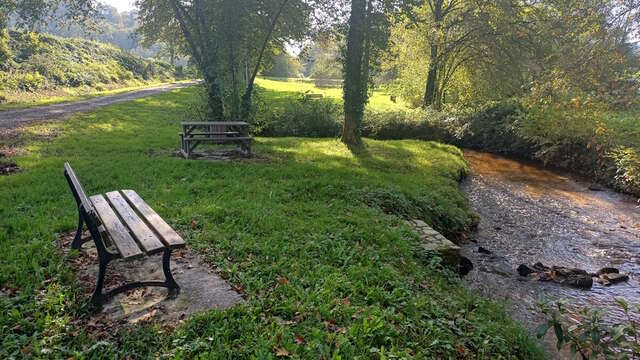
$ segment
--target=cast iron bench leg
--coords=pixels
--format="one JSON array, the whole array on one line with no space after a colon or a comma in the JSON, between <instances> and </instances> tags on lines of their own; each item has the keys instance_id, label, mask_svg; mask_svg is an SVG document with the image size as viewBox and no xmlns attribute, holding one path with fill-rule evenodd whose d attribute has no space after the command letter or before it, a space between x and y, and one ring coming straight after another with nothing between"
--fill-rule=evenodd
<instances>
[{"instance_id":1,"label":"cast iron bench leg","mask_svg":"<svg viewBox=\"0 0 640 360\"><path fill-rule=\"evenodd\" d=\"M169 293L169 298L175 298L180 292L180 288L171 273L170 264L171 248L165 248L163 252L163 270L165 278L165 281L147 281L133 282L122 285L104 294L102 292L107 264L115 257L108 253L104 256L100 255L100 263L98 277L96 285L91 301L94 306L99 307L108 299L120 293L128 291L136 288L145 287L164 287L168 289Z\"/></svg>"},{"instance_id":2,"label":"cast iron bench leg","mask_svg":"<svg viewBox=\"0 0 640 360\"><path fill-rule=\"evenodd\" d=\"M78 212L79 216L78 224L76 234L73 241L72 240L71 248L77 250L81 248L85 243L92 240L92 238L90 237L83 239L82 238L83 229L84 221L82 217L82 213L80 208L78 208Z\"/></svg>"},{"instance_id":3,"label":"cast iron bench leg","mask_svg":"<svg viewBox=\"0 0 640 360\"><path fill-rule=\"evenodd\" d=\"M72 249L78 249L82 246L81 237L82 237L83 223L82 215L80 209L78 209L78 216L79 218L78 223L77 230L76 234L72 243Z\"/></svg>"}]
</instances>

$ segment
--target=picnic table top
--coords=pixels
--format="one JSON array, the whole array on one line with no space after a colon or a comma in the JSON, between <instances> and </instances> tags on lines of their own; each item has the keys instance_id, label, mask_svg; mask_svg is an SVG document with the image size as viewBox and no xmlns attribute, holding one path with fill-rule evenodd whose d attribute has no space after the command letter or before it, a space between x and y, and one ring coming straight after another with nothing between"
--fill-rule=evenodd
<instances>
[{"instance_id":1,"label":"picnic table top","mask_svg":"<svg viewBox=\"0 0 640 360\"><path fill-rule=\"evenodd\" d=\"M201 122L196 122L190 121L188 122L181 122L182 127L183 126L200 126L219 125L240 126L247 126L250 125L246 122L241 122L237 121L233 122L211 122L207 121Z\"/></svg>"}]
</instances>

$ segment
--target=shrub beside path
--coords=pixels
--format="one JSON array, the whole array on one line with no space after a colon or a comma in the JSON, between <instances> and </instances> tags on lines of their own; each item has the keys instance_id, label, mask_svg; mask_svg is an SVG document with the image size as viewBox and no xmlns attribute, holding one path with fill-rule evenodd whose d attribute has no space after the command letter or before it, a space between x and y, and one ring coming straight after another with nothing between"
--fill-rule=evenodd
<instances>
[{"instance_id":1,"label":"shrub beside path","mask_svg":"<svg viewBox=\"0 0 640 360\"><path fill-rule=\"evenodd\" d=\"M40 121L64 118L74 113L94 110L103 106L153 95L195 85L199 81L192 81L151 87L124 93L93 98L85 100L55 104L54 105L38 106L24 109L0 111L0 129L4 128L6 129L24 125Z\"/></svg>"}]
</instances>

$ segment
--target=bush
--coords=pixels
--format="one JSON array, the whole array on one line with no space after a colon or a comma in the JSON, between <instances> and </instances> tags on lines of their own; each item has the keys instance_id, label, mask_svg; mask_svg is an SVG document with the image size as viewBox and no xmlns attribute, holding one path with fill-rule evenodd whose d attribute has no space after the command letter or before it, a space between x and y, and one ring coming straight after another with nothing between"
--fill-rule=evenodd
<instances>
[{"instance_id":1,"label":"bush","mask_svg":"<svg viewBox=\"0 0 640 360\"><path fill-rule=\"evenodd\" d=\"M468 128L462 137L462 143L467 147L495 153L510 154L528 157L536 148L535 142L528 140L522 135L521 126L524 110L521 104L516 101L503 101L505 102L492 103L484 106L471 114L464 122L468 124Z\"/></svg>"},{"instance_id":2,"label":"bush","mask_svg":"<svg viewBox=\"0 0 640 360\"><path fill-rule=\"evenodd\" d=\"M362 135L368 137L384 140L399 139L442 140L449 137L449 133L439 125L446 123L446 114L433 111L418 110L392 111L377 111L367 110L364 117Z\"/></svg>"},{"instance_id":3,"label":"bush","mask_svg":"<svg viewBox=\"0 0 640 360\"><path fill-rule=\"evenodd\" d=\"M44 77L40 75L38 71L31 73L17 73L13 75L15 76L16 88L19 90L30 92L33 92L43 87L45 81Z\"/></svg>"},{"instance_id":4,"label":"bush","mask_svg":"<svg viewBox=\"0 0 640 360\"><path fill-rule=\"evenodd\" d=\"M640 155L638 150L628 147L617 147L608 154L610 159L613 161L615 173L614 178L615 181L614 186L621 191L634 194L640 194Z\"/></svg>"},{"instance_id":5,"label":"bush","mask_svg":"<svg viewBox=\"0 0 640 360\"><path fill-rule=\"evenodd\" d=\"M329 99L314 99L305 94L289 102L286 106L272 110L267 113L266 117L256 119L255 124L256 133L266 136L285 136L308 137L335 137L339 135L343 116L341 106L333 100Z\"/></svg>"},{"instance_id":6,"label":"bush","mask_svg":"<svg viewBox=\"0 0 640 360\"><path fill-rule=\"evenodd\" d=\"M6 62L12 57L12 53L10 49L9 48L7 38L8 40L8 34L6 30L1 30L0 33L0 64L2 64ZM3 66L0 65L0 70L3 70Z\"/></svg>"},{"instance_id":7,"label":"bush","mask_svg":"<svg viewBox=\"0 0 640 360\"><path fill-rule=\"evenodd\" d=\"M579 354L581 359L637 359L640 355L640 341L639 324L637 320L637 315L640 311L639 306L630 306L622 299L615 300L625 316L626 320L609 328L603 326L602 319L605 311L597 309L591 309L587 307L580 309L578 314L571 314L562 302L558 302L553 306L548 303L538 304L539 308L546 319L536 330L537 336L540 340L552 328L556 339L557 349L569 348L573 357Z\"/></svg>"}]
</instances>

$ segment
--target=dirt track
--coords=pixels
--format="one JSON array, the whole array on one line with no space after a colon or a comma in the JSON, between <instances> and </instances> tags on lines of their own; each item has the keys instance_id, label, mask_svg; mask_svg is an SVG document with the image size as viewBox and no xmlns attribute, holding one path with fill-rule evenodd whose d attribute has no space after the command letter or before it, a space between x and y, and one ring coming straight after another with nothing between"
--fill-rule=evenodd
<instances>
[{"instance_id":1,"label":"dirt track","mask_svg":"<svg viewBox=\"0 0 640 360\"><path fill-rule=\"evenodd\" d=\"M186 82L188 83L171 84L137 90L119 94L93 98L79 101L43 106L38 106L24 109L0 111L0 129L8 129L40 121L64 118L69 116L75 113L94 110L100 107L120 102L149 96L177 89L192 86L198 82Z\"/></svg>"}]
</instances>

